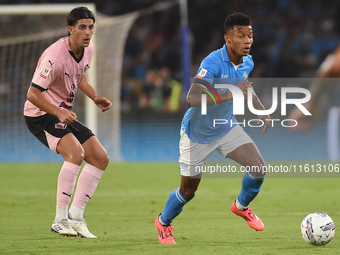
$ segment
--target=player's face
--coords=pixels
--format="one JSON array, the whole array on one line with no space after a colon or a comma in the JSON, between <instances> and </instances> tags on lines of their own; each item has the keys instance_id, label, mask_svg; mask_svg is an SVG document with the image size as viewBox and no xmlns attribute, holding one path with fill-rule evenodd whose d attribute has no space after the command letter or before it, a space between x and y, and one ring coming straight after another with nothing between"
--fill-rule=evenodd
<instances>
[{"instance_id":1,"label":"player's face","mask_svg":"<svg viewBox=\"0 0 340 255\"><path fill-rule=\"evenodd\" d=\"M77 23L73 26L69 26L69 31L71 35L72 40L75 42L78 47L85 47L89 46L91 38L93 33L94 27L93 20L91 19L81 19L77 21Z\"/></svg>"},{"instance_id":2,"label":"player's face","mask_svg":"<svg viewBox=\"0 0 340 255\"><path fill-rule=\"evenodd\" d=\"M229 50L232 50L233 54L237 57L238 56L242 57L248 55L253 42L253 34L252 27L250 26L234 26L234 30L229 30L227 34L223 35L226 43Z\"/></svg>"}]
</instances>

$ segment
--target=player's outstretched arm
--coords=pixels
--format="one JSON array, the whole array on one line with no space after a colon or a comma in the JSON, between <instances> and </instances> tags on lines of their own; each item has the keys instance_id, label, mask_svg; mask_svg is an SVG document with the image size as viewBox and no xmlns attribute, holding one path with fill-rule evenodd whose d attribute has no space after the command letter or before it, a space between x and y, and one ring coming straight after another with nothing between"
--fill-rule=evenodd
<instances>
[{"instance_id":1,"label":"player's outstretched arm","mask_svg":"<svg viewBox=\"0 0 340 255\"><path fill-rule=\"evenodd\" d=\"M321 99L326 93L330 89L336 84L337 79L326 79L329 78L340 78L340 46L336 51L331 54L323 61L318 70L309 88L308 88L311 94L311 98L309 102L305 103L304 106L312 115L311 116L307 116L302 113L300 109L295 108L290 112L289 118L297 121L297 125L293 130L304 131L309 131L313 126L315 122L318 117L318 110L321 104Z\"/></svg>"},{"instance_id":2,"label":"player's outstretched arm","mask_svg":"<svg viewBox=\"0 0 340 255\"><path fill-rule=\"evenodd\" d=\"M98 95L90 84L88 80L88 78L86 74L84 74L81 81L78 85L78 86L89 98L93 100L93 101L98 107L102 109L103 112L111 108L112 104L111 101L104 97Z\"/></svg>"},{"instance_id":3,"label":"player's outstretched arm","mask_svg":"<svg viewBox=\"0 0 340 255\"><path fill-rule=\"evenodd\" d=\"M309 88L308 88L311 94L311 98L308 102L303 105L312 115L305 115L299 108L295 107L290 113L288 118L296 121L297 125L292 130L299 131L303 131L307 132L311 130L314 125L317 118L318 113L318 109L320 105L322 97L328 89L326 89L330 87L326 84L324 84L326 80L318 78L326 78L323 73L321 77L314 79L312 83Z\"/></svg>"},{"instance_id":4,"label":"player's outstretched arm","mask_svg":"<svg viewBox=\"0 0 340 255\"><path fill-rule=\"evenodd\" d=\"M49 102L38 88L31 86L30 87L27 93L27 99L37 107L41 110L47 113L57 116L61 122L67 125L72 123L77 120L77 117L75 113L71 111L64 110L54 105Z\"/></svg>"},{"instance_id":5,"label":"player's outstretched arm","mask_svg":"<svg viewBox=\"0 0 340 255\"><path fill-rule=\"evenodd\" d=\"M324 94L336 84L334 79L325 79L328 78L336 78L340 77L340 47L338 50L328 56L323 62L320 66L309 88L309 90L311 93L311 97L310 101L306 105L307 109L312 113L316 113L316 109L318 109L320 104L321 99Z\"/></svg>"}]
</instances>

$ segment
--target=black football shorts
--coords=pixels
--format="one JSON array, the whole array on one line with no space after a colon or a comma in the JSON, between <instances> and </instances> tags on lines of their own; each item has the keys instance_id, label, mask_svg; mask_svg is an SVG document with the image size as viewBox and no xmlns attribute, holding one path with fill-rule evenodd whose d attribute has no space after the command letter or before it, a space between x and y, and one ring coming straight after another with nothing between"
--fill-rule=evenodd
<instances>
[{"instance_id":1,"label":"black football shorts","mask_svg":"<svg viewBox=\"0 0 340 255\"><path fill-rule=\"evenodd\" d=\"M72 123L68 125L61 123L59 119L55 116L50 114L46 114L36 117L31 117L25 116L26 125L31 133L48 148L57 153L56 149L59 141L62 137L71 132L78 140L82 144L87 141L90 137L94 136L91 130L82 123L78 121Z\"/></svg>"}]
</instances>

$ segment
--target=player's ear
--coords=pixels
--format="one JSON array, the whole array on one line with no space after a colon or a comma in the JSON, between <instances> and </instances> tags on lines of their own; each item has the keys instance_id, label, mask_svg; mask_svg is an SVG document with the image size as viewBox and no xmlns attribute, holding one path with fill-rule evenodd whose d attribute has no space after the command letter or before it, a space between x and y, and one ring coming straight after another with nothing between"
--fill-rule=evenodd
<instances>
[{"instance_id":1,"label":"player's ear","mask_svg":"<svg viewBox=\"0 0 340 255\"><path fill-rule=\"evenodd\" d=\"M68 26L68 29L70 36L73 32L73 26Z\"/></svg>"},{"instance_id":2,"label":"player's ear","mask_svg":"<svg viewBox=\"0 0 340 255\"><path fill-rule=\"evenodd\" d=\"M226 43L226 44L230 44L231 43L230 39L230 35L227 33L225 34L224 35L224 39Z\"/></svg>"}]
</instances>

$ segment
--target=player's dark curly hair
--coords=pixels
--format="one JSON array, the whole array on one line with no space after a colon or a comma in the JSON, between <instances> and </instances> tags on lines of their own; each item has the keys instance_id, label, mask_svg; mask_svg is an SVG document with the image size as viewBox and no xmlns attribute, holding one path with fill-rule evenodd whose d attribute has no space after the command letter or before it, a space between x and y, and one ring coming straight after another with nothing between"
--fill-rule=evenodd
<instances>
[{"instance_id":1,"label":"player's dark curly hair","mask_svg":"<svg viewBox=\"0 0 340 255\"><path fill-rule=\"evenodd\" d=\"M68 14L67 19L67 25L70 26L74 26L80 18L81 19L92 19L95 24L95 16L93 12L91 11L86 7L76 7Z\"/></svg>"},{"instance_id":2,"label":"player's dark curly hair","mask_svg":"<svg viewBox=\"0 0 340 255\"><path fill-rule=\"evenodd\" d=\"M233 29L235 25L244 26L251 26L251 17L241 12L235 12L227 16L224 22L224 30L225 34L231 29Z\"/></svg>"}]
</instances>

